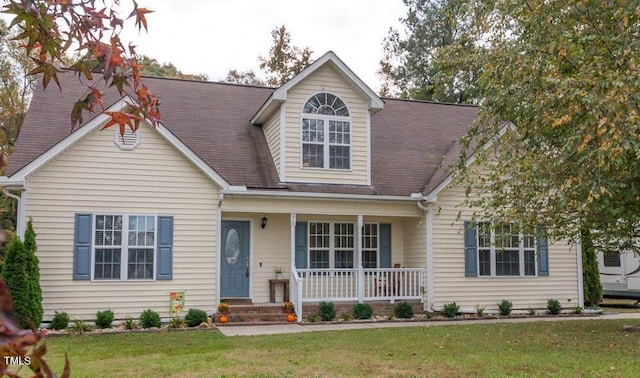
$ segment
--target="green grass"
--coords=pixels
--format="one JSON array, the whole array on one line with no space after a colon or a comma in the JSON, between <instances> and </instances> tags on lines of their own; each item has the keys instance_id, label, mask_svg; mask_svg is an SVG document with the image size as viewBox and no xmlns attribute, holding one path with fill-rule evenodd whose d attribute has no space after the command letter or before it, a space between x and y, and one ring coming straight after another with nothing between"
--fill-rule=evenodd
<instances>
[{"instance_id":1,"label":"green grass","mask_svg":"<svg viewBox=\"0 0 640 378\"><path fill-rule=\"evenodd\" d=\"M622 324L640 325L638 321L580 320L580 321L440 326L316 332L296 334L227 338L215 331L200 331L106 335L85 335L50 338L48 342L48 361L61 373L65 352L70 356L73 377L215 377L219 376L298 377L382 376L387 377L526 377L530 376L585 377L640 377L640 333L622 332Z\"/></svg>"}]
</instances>

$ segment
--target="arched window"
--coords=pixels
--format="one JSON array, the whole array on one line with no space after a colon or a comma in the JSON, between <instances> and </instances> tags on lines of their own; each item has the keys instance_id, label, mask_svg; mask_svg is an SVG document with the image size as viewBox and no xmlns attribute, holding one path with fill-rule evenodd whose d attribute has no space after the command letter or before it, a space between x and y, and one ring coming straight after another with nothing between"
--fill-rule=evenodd
<instances>
[{"instance_id":1,"label":"arched window","mask_svg":"<svg viewBox=\"0 0 640 378\"><path fill-rule=\"evenodd\" d=\"M338 97L329 93L323 92L314 95L308 99L303 108L301 137L302 141L302 166L316 168L350 169L351 153L351 132L349 111L345 103Z\"/></svg>"}]
</instances>

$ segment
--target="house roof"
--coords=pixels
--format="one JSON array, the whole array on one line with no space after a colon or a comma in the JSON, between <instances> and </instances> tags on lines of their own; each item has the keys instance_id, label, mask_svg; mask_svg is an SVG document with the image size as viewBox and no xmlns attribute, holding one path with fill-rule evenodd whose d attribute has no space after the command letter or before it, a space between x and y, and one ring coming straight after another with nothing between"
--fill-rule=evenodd
<instances>
[{"instance_id":1,"label":"house roof","mask_svg":"<svg viewBox=\"0 0 640 378\"><path fill-rule=\"evenodd\" d=\"M151 91L159 96L161 102L162 124L181 142L232 186L244 186L250 189L265 189L306 192L404 196L422 192L440 177L445 157L459 138L466 132L477 115L477 108L472 106L389 99L385 99L384 108L373 115L371 121L371 147L372 186L280 183L261 125L251 125L251 119L273 94L275 89L262 87L147 77L145 83ZM74 102L86 92L86 83L69 73L59 75L63 91L51 85L44 91L40 85L36 90L5 174L11 176L70 135L70 113ZM105 108L122 99L114 89L105 88L101 81L92 83L105 93ZM90 123L92 117L85 114L85 125Z\"/></svg>"}]
</instances>

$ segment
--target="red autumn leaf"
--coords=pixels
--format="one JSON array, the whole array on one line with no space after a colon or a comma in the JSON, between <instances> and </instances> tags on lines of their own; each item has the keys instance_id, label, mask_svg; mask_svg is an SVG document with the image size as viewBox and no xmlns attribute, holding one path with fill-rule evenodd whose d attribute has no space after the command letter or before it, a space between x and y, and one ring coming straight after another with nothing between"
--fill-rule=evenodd
<instances>
[{"instance_id":1,"label":"red autumn leaf","mask_svg":"<svg viewBox=\"0 0 640 378\"><path fill-rule=\"evenodd\" d=\"M154 11L149 10L146 8L139 8L137 2L133 1L134 5L134 9L128 18L134 17L135 15L135 24L138 28L140 30L143 26L145 29L145 31L148 31L147 26L147 22L145 14L151 13Z\"/></svg>"},{"instance_id":2,"label":"red autumn leaf","mask_svg":"<svg viewBox=\"0 0 640 378\"><path fill-rule=\"evenodd\" d=\"M124 136L125 131L125 127L128 126L131 131L136 131L136 128L132 122L132 120L139 121L141 118L135 115L122 112L110 112L106 111L105 114L111 117L111 120L101 129L103 130L115 125L119 125L119 131L121 136Z\"/></svg>"}]
</instances>

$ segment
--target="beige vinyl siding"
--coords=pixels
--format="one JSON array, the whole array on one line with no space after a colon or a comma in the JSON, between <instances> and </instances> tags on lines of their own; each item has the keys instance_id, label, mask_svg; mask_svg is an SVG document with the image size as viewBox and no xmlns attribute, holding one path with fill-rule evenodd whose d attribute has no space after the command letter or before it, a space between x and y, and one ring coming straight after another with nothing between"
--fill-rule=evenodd
<instances>
[{"instance_id":1,"label":"beige vinyl siding","mask_svg":"<svg viewBox=\"0 0 640 378\"><path fill-rule=\"evenodd\" d=\"M471 219L471 211L462 211L460 219L456 219L461 208L456 206L464 199L464 193L460 188L451 187L438 194L437 204L441 211L434 213L434 238L433 242L434 252L434 291L436 309L441 309L445 303L456 302L464 311L473 311L476 305L486 306L487 309L497 309L497 303L505 299L512 301L515 309L546 308L547 299L555 298L566 308L578 307L578 277L576 248L560 241L549 245L549 276L527 277L465 277L464 264L464 230L463 221Z\"/></svg>"},{"instance_id":2,"label":"beige vinyl siding","mask_svg":"<svg viewBox=\"0 0 640 378\"><path fill-rule=\"evenodd\" d=\"M246 212L283 213L342 215L388 216L397 216L420 217L421 211L414 201L382 201L364 200L358 201L354 200L320 199L292 198L263 198L247 196L226 195L222 207L223 211Z\"/></svg>"},{"instance_id":3,"label":"beige vinyl siding","mask_svg":"<svg viewBox=\"0 0 640 378\"><path fill-rule=\"evenodd\" d=\"M218 190L214 183L151 128L140 127L141 143L134 151L123 151L114 145L114 129L93 132L59 157L28 178L27 216L33 219L37 237L45 313L44 320L50 320L55 311L67 311L70 316L89 320L94 318L97 311L112 309L117 318L136 317L145 309L150 308L160 313L162 317L168 317L169 291L186 291L186 308L198 308L209 311L215 308L216 269L217 211ZM165 281L89 281L73 280L74 221L76 213L154 215L174 216L173 279Z\"/></svg>"},{"instance_id":4,"label":"beige vinyl siding","mask_svg":"<svg viewBox=\"0 0 640 378\"><path fill-rule=\"evenodd\" d=\"M423 279L421 284L424 288L423 295L423 301L426 303L428 299L427 296L427 274L426 239L426 215L425 218L404 218L403 224L404 252L404 262L403 267L412 268L423 268Z\"/></svg>"},{"instance_id":5,"label":"beige vinyl siding","mask_svg":"<svg viewBox=\"0 0 640 378\"><path fill-rule=\"evenodd\" d=\"M280 110L274 112L266 123L263 127L265 135L275 166L277 170L280 175L282 174L280 164L281 153L280 138L281 133L280 124Z\"/></svg>"},{"instance_id":6,"label":"beige vinyl siding","mask_svg":"<svg viewBox=\"0 0 640 378\"><path fill-rule=\"evenodd\" d=\"M359 92L347 83L336 70L327 64L288 91L286 106L286 181L292 182L330 183L367 185L369 167L367 160L369 144L367 128L369 127L369 115L366 101ZM302 109L307 100L313 95L320 92L329 92L341 98L347 106L350 113L352 134L351 155L351 170L308 168L301 168L301 135Z\"/></svg>"}]
</instances>

